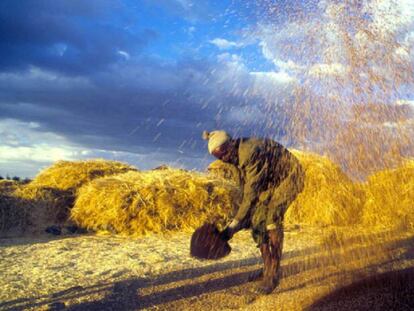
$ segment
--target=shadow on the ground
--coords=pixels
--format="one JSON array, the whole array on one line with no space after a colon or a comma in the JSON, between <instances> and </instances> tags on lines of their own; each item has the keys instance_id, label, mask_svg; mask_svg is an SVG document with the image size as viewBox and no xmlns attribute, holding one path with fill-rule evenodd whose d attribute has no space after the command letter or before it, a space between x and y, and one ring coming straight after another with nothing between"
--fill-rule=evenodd
<instances>
[{"instance_id":1,"label":"shadow on the ground","mask_svg":"<svg viewBox=\"0 0 414 311\"><path fill-rule=\"evenodd\" d=\"M95 294L104 294L105 296L102 300L89 302L85 302L73 305L66 310L132 310L148 308L178 300L215 292L246 284L253 267L262 263L259 258L247 258L249 259L214 264L206 267L187 269L164 274L151 279L143 278L136 278L115 282L107 282L88 287L75 287L46 296L30 299L20 299L3 303L0 303L0 309L13 310L20 310L39 307L71 299L83 298ZM324 253L318 254L322 249L314 247L299 251L285 252L284 259L306 256L298 261L284 265L282 271L282 277L290 277L306 271L323 267L342 265L351 259L366 258L370 256L376 256L380 248L389 250L404 249L405 253L396 258L365 268L375 270L383 264L392 261L414 258L414 237L385 244L378 244L367 247L360 246L348 251L346 257L328 255ZM141 293L143 289L186 280L191 283L155 292L145 295ZM219 272L228 272L225 276L221 275L201 282L190 282L195 278ZM320 276L310 281L302 282L282 291L289 291L304 287L321 280ZM333 275L325 275L321 277L327 278ZM230 269L239 269L236 273Z\"/></svg>"},{"instance_id":2,"label":"shadow on the ground","mask_svg":"<svg viewBox=\"0 0 414 311\"><path fill-rule=\"evenodd\" d=\"M338 289L319 300L306 309L307 311L326 310L339 310L337 311L354 310L358 311L367 310L394 310L409 311L414 310L414 268L409 268L401 270L388 272L372 276Z\"/></svg>"},{"instance_id":3,"label":"shadow on the ground","mask_svg":"<svg viewBox=\"0 0 414 311\"><path fill-rule=\"evenodd\" d=\"M29 245L40 244L44 244L55 241L67 239L72 239L78 237L89 236L93 236L93 234L76 234L78 233L70 234L69 233L65 234L55 235L42 232L41 233L27 234L23 236L13 237L14 236L8 237L0 237L0 247L20 246Z\"/></svg>"}]
</instances>

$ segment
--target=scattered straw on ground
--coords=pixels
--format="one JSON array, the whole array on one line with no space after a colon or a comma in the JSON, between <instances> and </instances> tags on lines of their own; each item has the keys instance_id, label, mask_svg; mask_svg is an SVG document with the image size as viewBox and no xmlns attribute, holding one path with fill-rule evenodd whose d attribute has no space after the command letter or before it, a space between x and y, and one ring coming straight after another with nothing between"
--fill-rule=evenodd
<instances>
[{"instance_id":1,"label":"scattered straw on ground","mask_svg":"<svg viewBox=\"0 0 414 311\"><path fill-rule=\"evenodd\" d=\"M53 303L64 305L70 310L227 310L302 310L316 302L322 297L337 289L371 275L377 276L388 271L396 271L413 266L412 248L413 232L409 235L383 232L369 232L372 243L359 242L359 232L353 231L346 241L346 247L333 247L329 253L319 243L323 231L318 228L286 232L282 269L282 279L277 289L270 295L259 295L254 292L258 282L247 282L248 274L262 267L260 253L247 230L239 233L230 241L233 249L229 256L217 261L198 260L190 257L189 252L190 233L177 233L170 236L153 235L136 239L111 236L99 236L87 235L63 238L35 239L4 239L0 241L0 270L4 272L0 281L0 309L11 310L53 310ZM372 297L371 293L377 294L374 283L371 287L361 287L365 297ZM389 310L394 308L377 308L374 302L371 309ZM401 282L405 279L397 279L394 283L407 284ZM346 310L355 310L355 303L353 308L347 306ZM384 248L388 249L387 253L380 252ZM390 255L394 260L389 263ZM400 301L394 301L394 307Z\"/></svg>"}]
</instances>

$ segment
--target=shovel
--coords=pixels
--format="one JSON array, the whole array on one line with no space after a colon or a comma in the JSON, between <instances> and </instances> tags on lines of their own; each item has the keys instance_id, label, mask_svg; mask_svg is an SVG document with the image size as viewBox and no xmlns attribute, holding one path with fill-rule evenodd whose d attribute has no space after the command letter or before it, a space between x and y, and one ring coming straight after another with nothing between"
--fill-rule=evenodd
<instances>
[{"instance_id":1,"label":"shovel","mask_svg":"<svg viewBox=\"0 0 414 311\"><path fill-rule=\"evenodd\" d=\"M207 223L196 229L191 238L190 251L191 256L201 259L211 259L215 260L220 259L228 255L231 251L231 247L226 239L221 235L219 230L215 224Z\"/></svg>"}]
</instances>

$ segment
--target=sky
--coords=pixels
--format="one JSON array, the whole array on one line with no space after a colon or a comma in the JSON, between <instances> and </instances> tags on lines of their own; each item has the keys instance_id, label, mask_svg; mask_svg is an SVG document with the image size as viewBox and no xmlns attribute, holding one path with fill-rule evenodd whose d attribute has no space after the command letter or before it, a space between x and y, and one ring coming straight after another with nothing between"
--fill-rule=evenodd
<instances>
[{"instance_id":1,"label":"sky","mask_svg":"<svg viewBox=\"0 0 414 311\"><path fill-rule=\"evenodd\" d=\"M163 164L190 169L202 170L214 159L207 153L206 142L201 139L202 130L224 129L235 136L247 135L268 136L277 139L285 134L282 125L287 118L279 108L292 100L293 89L311 76L319 78L313 87L321 89L320 75L329 76L341 74L343 67L338 60L327 65L318 52L325 48L318 46L318 51L300 49L296 51L281 48L305 41L303 33L314 27L319 14L326 15L328 11L326 1L287 0L269 1L214 0L210 1L177 0L88 0L2 0L0 4L0 175L33 177L43 168L58 160L70 160L102 158L128 162L144 170ZM407 47L408 66L412 66L414 35L414 6L412 0L402 0L401 4L404 12L398 24L388 21L387 27L393 27ZM414 105L412 85L402 85L395 99L406 105Z\"/></svg>"}]
</instances>

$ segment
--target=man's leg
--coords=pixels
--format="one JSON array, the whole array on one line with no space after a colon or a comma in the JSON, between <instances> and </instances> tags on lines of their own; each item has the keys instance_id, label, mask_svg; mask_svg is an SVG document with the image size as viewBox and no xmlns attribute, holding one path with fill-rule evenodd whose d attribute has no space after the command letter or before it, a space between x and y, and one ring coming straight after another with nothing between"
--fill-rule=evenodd
<instances>
[{"instance_id":1,"label":"man's leg","mask_svg":"<svg viewBox=\"0 0 414 311\"><path fill-rule=\"evenodd\" d=\"M263 268L259 270L254 271L249 274L248 279L249 282L258 280L258 279L262 278L267 271L271 261L270 260L270 254L269 245L268 243L264 243L259 246L263 262Z\"/></svg>"},{"instance_id":2,"label":"man's leg","mask_svg":"<svg viewBox=\"0 0 414 311\"><path fill-rule=\"evenodd\" d=\"M276 229L268 230L271 256L271 267L270 269L271 273L271 277L274 283L274 286L277 286L279 282L280 272L280 267L282 255L283 243L284 236L283 225L279 225Z\"/></svg>"},{"instance_id":3,"label":"man's leg","mask_svg":"<svg viewBox=\"0 0 414 311\"><path fill-rule=\"evenodd\" d=\"M264 266L263 279L258 289L260 293L266 294L270 294L275 288L278 284L279 280L279 274L283 243L283 229L276 228L268 231L269 240L267 245L263 245L263 254Z\"/></svg>"}]
</instances>

